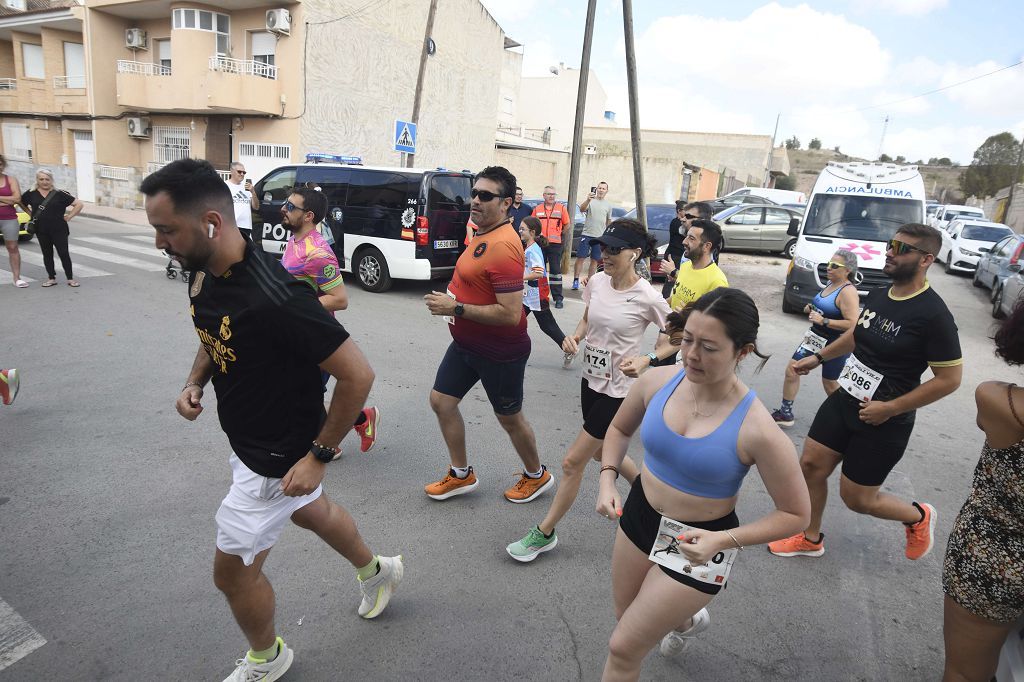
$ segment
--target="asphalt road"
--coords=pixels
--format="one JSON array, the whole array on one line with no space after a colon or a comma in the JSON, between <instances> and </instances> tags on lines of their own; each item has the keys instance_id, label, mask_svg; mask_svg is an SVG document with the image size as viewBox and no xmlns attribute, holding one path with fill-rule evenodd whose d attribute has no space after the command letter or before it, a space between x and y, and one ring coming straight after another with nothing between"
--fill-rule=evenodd
<instances>
[{"instance_id":1,"label":"asphalt road","mask_svg":"<svg viewBox=\"0 0 1024 682\"><path fill-rule=\"evenodd\" d=\"M246 647L224 601L211 582L215 511L229 484L228 446L215 417L212 390L197 423L182 420L173 408L198 344L188 316L186 286L164 277L159 256L147 255L146 229L80 218L73 226L76 265L91 267L80 288L40 288L41 267L25 266L33 287L17 291L0 272L0 365L22 371L22 390L14 407L0 408L0 680L223 679ZM450 339L445 324L427 314L420 297L441 283L400 283L386 295L367 294L348 280L351 305L341 316L378 372L371 398L384 412L379 447L365 456L350 435L343 460L331 466L326 485L330 495L350 509L374 552L405 555L407 577L385 614L371 623L358 618L355 572L309 532L289 527L267 561L266 572L278 592L277 628L297 653L289 679L598 680L614 620L610 596L609 556L615 528L594 513L597 469L587 474L578 502L559 527L560 547L527 566L512 562L503 549L542 518L550 496L528 505L509 505L500 495L516 476L518 461L479 387L464 402L471 456L482 482L474 494L437 504L424 496L422 486L444 474L447 454L427 400L435 368ZM934 270L931 283L950 305L961 331L966 362L965 383L955 395L921 411L908 453L889 479L888 491L933 503L939 511L937 549L916 564L903 558L903 530L897 525L859 516L843 508L834 485L825 520L828 552L820 559L779 559L758 548L741 554L729 588L711 604L713 626L681 660L647 657L642 679L935 680L942 674L940 566L949 529L967 493L983 437L974 424L973 389L982 380L1016 376L992 355L987 298L966 279ZM760 375L749 361L741 375L770 406L779 400L784 363L806 328L805 320L779 312L786 262L774 257L726 254L722 264L733 284L753 293L761 310L761 345L774 355ZM531 321L534 349L528 370L526 414L535 428L544 462L557 473L565 449L578 430L578 372L561 369L561 354ZM804 382L791 435L799 449L823 393L816 375ZM766 512L770 503L755 469L744 484L738 510L741 520ZM37 647L13 662L2 635L17 619L36 634ZM555 316L570 331L584 308L574 299ZM110 262L95 254L117 254L135 261Z\"/></svg>"}]
</instances>

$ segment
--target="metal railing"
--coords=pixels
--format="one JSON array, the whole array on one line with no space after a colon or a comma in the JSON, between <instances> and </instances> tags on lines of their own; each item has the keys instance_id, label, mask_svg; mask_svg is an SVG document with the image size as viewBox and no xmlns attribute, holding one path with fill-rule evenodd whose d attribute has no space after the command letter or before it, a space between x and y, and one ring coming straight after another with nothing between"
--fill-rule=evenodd
<instances>
[{"instance_id":1,"label":"metal railing","mask_svg":"<svg viewBox=\"0 0 1024 682\"><path fill-rule=\"evenodd\" d=\"M513 126L498 124L497 129L499 133L503 133L517 137L531 140L545 144L550 144L551 138L551 128L535 129L531 129L520 126Z\"/></svg>"},{"instance_id":2,"label":"metal railing","mask_svg":"<svg viewBox=\"0 0 1024 682\"><path fill-rule=\"evenodd\" d=\"M53 80L53 88L74 89L86 89L86 78L84 74L82 75L75 75L55 76Z\"/></svg>"},{"instance_id":3,"label":"metal railing","mask_svg":"<svg viewBox=\"0 0 1024 682\"><path fill-rule=\"evenodd\" d=\"M147 176L153 173L168 164L164 162L151 161L147 163L146 174Z\"/></svg>"},{"instance_id":4,"label":"metal railing","mask_svg":"<svg viewBox=\"0 0 1024 682\"><path fill-rule=\"evenodd\" d=\"M171 67L149 62L142 62L127 60L117 60L117 73L130 73L151 76L167 76L171 75Z\"/></svg>"},{"instance_id":5,"label":"metal railing","mask_svg":"<svg viewBox=\"0 0 1024 682\"><path fill-rule=\"evenodd\" d=\"M17 86L17 81L13 78L0 78L0 90L15 90Z\"/></svg>"},{"instance_id":6,"label":"metal railing","mask_svg":"<svg viewBox=\"0 0 1024 682\"><path fill-rule=\"evenodd\" d=\"M105 165L99 165L98 168L100 178L127 181L131 179L133 169L128 167L120 167Z\"/></svg>"},{"instance_id":7,"label":"metal railing","mask_svg":"<svg viewBox=\"0 0 1024 682\"><path fill-rule=\"evenodd\" d=\"M247 75L252 75L270 79L277 79L277 67L257 61L236 59L220 56L211 56L209 59L209 70L214 71Z\"/></svg>"}]
</instances>

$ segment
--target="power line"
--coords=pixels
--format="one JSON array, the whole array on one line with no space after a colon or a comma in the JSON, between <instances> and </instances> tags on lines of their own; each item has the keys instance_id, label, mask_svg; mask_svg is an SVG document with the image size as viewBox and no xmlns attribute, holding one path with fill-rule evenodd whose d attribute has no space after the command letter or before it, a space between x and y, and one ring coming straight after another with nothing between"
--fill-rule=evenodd
<instances>
[{"instance_id":1,"label":"power line","mask_svg":"<svg viewBox=\"0 0 1024 682\"><path fill-rule=\"evenodd\" d=\"M955 83L902 99L850 110L838 112L840 114L860 112L895 105L933 94L953 88L981 79L1024 64L1024 58L1022 60L1010 65Z\"/></svg>"}]
</instances>

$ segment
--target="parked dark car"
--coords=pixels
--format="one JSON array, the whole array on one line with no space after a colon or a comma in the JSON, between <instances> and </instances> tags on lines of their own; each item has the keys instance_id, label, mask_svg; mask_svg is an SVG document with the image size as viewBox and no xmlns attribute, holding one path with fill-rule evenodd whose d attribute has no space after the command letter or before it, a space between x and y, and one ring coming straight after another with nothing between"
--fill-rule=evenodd
<instances>
[{"instance_id":1,"label":"parked dark car","mask_svg":"<svg viewBox=\"0 0 1024 682\"><path fill-rule=\"evenodd\" d=\"M737 205L716 214L713 219L722 227L725 250L764 251L778 252L791 259L798 239L787 234L791 220L802 218L803 211L776 205Z\"/></svg>"},{"instance_id":2,"label":"parked dark car","mask_svg":"<svg viewBox=\"0 0 1024 682\"><path fill-rule=\"evenodd\" d=\"M580 210L579 203L576 207L573 228L573 236L572 243L574 254L583 230L586 218L584 213ZM531 207L534 208L544 202L542 198L524 198L522 203ZM565 200L556 200L557 203L566 204ZM563 243L565 243L564 235L563 237Z\"/></svg>"},{"instance_id":3,"label":"parked dark car","mask_svg":"<svg viewBox=\"0 0 1024 682\"><path fill-rule=\"evenodd\" d=\"M664 275L660 271L661 256L664 252L669 240L669 223L676 218L675 203L669 204L646 204L646 225L649 233L656 237L658 248L658 256L652 257L650 266L653 279L664 279ZM637 214L636 209L632 208L622 217L635 219Z\"/></svg>"},{"instance_id":4,"label":"parked dark car","mask_svg":"<svg viewBox=\"0 0 1024 682\"><path fill-rule=\"evenodd\" d=\"M1012 234L999 241L987 251L983 249L973 278L974 286L991 289L991 300L995 302L1002 293L1003 284L1008 277L1020 271L1024 262L1024 235L1018 234Z\"/></svg>"}]
</instances>

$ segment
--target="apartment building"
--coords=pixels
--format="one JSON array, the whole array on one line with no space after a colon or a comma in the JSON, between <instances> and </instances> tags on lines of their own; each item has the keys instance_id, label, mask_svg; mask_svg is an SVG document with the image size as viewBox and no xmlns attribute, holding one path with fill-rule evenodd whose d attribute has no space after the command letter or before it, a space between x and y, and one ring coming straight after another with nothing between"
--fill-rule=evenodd
<instances>
[{"instance_id":1,"label":"apartment building","mask_svg":"<svg viewBox=\"0 0 1024 682\"><path fill-rule=\"evenodd\" d=\"M395 119L410 119L429 2L414 0L302 0L219 0L201 3L171 0L0 0L0 124L3 152L24 185L41 164L55 170L58 184L86 200L125 207L141 205L137 187L145 175L175 159L200 156L225 171L231 161L243 161L254 179L278 165L302 161L309 151L361 156L367 164L398 165L401 156L392 150ZM428 59L419 124L416 166L477 168L492 162L499 101L499 80L506 49L506 36L478 0L446 0L439 5L433 31L434 51Z\"/></svg>"}]
</instances>

